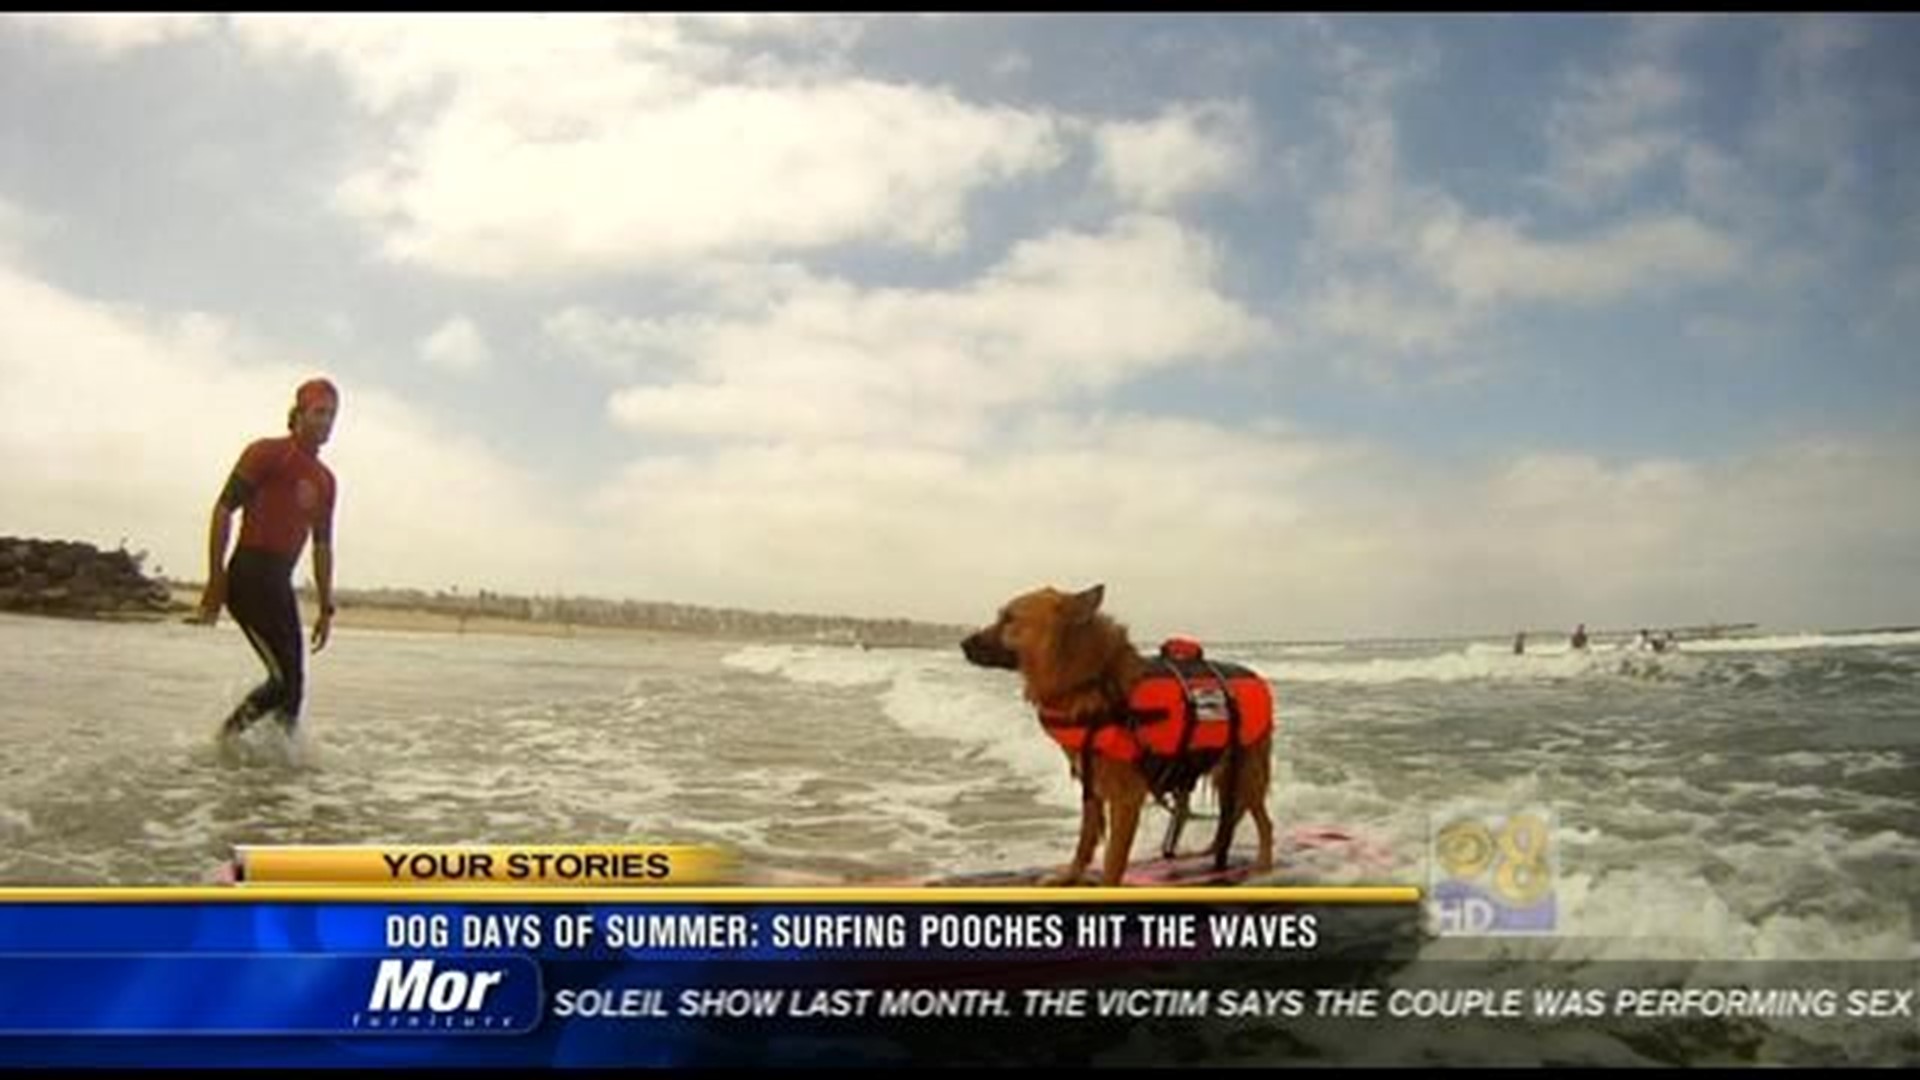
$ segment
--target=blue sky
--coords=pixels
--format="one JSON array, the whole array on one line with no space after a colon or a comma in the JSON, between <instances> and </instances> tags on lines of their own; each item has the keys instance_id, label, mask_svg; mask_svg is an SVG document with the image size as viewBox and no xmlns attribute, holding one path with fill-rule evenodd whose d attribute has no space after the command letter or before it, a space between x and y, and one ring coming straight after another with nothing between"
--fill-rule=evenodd
<instances>
[{"instance_id":1,"label":"blue sky","mask_svg":"<svg viewBox=\"0 0 1920 1080\"><path fill-rule=\"evenodd\" d=\"M132 541L177 575L201 574L205 508L245 439L275 431L294 383L325 371L346 391L331 461L341 479L340 584L496 588L971 623L1025 587L1106 582L1112 612L1147 633L1314 637L1755 619L1782 629L1920 620L1920 449L1913 420L1920 384L1920 21L1905 16L959 16L936 17L0 18L0 498L9 532Z\"/></svg>"}]
</instances>

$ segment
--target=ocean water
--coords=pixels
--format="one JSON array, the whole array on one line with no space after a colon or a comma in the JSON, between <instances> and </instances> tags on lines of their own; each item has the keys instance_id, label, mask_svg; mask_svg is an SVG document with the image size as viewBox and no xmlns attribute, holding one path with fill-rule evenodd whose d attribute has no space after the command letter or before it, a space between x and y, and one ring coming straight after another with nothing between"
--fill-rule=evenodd
<instances>
[{"instance_id":1,"label":"ocean water","mask_svg":"<svg viewBox=\"0 0 1920 1080\"><path fill-rule=\"evenodd\" d=\"M257 663L235 627L71 622L0 615L0 883L141 884L198 882L239 843L616 842L724 844L755 874L841 880L1059 865L1074 843L1078 790L1007 673L970 668L957 651L602 637L548 638L343 630L312 664L306 722L290 746L269 729L223 750L213 736L228 707L260 677ZM1915 960L1920 863L1920 634L1805 635L1687 643L1666 655L1542 645L1517 658L1503 641L1418 648L1264 646L1215 653L1259 669L1275 687L1279 723L1274 798L1284 882L1429 882L1432 829L1459 814L1539 809L1549 815L1555 863L1556 934L1477 947L1565 959ZM1350 839L1307 849L1293 840L1329 828ZM1158 814L1143 825L1140 851L1158 842Z\"/></svg>"}]
</instances>

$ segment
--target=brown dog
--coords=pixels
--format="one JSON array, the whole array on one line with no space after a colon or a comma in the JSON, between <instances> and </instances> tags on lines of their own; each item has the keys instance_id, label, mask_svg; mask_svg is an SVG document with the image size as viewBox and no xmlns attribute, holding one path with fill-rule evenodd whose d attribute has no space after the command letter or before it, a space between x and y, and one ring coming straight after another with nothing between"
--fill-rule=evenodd
<instances>
[{"instance_id":1,"label":"brown dog","mask_svg":"<svg viewBox=\"0 0 1920 1080\"><path fill-rule=\"evenodd\" d=\"M961 649L975 665L1018 671L1025 682L1025 697L1054 721L1095 726L1127 722L1130 696L1148 666L1131 643L1125 628L1100 611L1105 586L1098 585L1077 594L1043 588L1018 596L1001 608L997 621L964 639ZM1106 754L1067 752L1075 774L1082 780L1083 798L1080 838L1071 863L1049 881L1077 885L1088 867L1104 830L1108 836L1101 883L1120 885L1128 866L1140 814L1154 786L1140 762L1119 760ZM1271 732L1251 745L1229 749L1208 772L1220 794L1221 819L1211 851L1222 865L1240 812L1251 812L1260 836L1256 869L1265 873L1272 866L1273 828L1266 805L1271 769Z\"/></svg>"}]
</instances>

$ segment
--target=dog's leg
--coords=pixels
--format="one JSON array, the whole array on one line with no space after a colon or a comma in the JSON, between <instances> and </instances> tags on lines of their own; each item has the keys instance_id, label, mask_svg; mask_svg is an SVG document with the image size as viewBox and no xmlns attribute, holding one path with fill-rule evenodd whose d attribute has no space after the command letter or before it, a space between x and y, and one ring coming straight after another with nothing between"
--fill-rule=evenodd
<instances>
[{"instance_id":1,"label":"dog's leg","mask_svg":"<svg viewBox=\"0 0 1920 1080\"><path fill-rule=\"evenodd\" d=\"M1244 803L1250 808L1258 833L1258 852L1255 871L1263 873L1272 869L1274 853L1274 827L1267 806L1271 793L1272 743L1269 737L1250 749L1246 781L1243 787Z\"/></svg>"},{"instance_id":2,"label":"dog's leg","mask_svg":"<svg viewBox=\"0 0 1920 1080\"><path fill-rule=\"evenodd\" d=\"M1255 864L1256 872L1264 873L1272 869L1274 853L1274 829L1268 806L1270 795L1272 760L1272 744L1270 739L1262 739L1253 746L1246 748L1241 777L1237 788L1239 795L1238 804L1252 815L1258 834L1258 852Z\"/></svg>"},{"instance_id":3,"label":"dog's leg","mask_svg":"<svg viewBox=\"0 0 1920 1080\"><path fill-rule=\"evenodd\" d=\"M1240 753L1235 749L1228 752L1224 766L1225 772L1218 782L1217 789L1220 801L1219 815L1215 838L1211 847L1216 871L1225 870L1238 818L1245 809L1239 797Z\"/></svg>"},{"instance_id":4,"label":"dog's leg","mask_svg":"<svg viewBox=\"0 0 1920 1080\"><path fill-rule=\"evenodd\" d=\"M1083 799L1080 835L1073 859L1069 866L1044 879L1042 884L1071 886L1080 884L1103 832L1102 802L1099 798L1090 795Z\"/></svg>"},{"instance_id":5,"label":"dog's leg","mask_svg":"<svg viewBox=\"0 0 1920 1080\"><path fill-rule=\"evenodd\" d=\"M1112 819L1106 848L1102 885L1117 886L1123 882L1143 805L1143 797L1112 799L1107 802Z\"/></svg>"},{"instance_id":6,"label":"dog's leg","mask_svg":"<svg viewBox=\"0 0 1920 1080\"><path fill-rule=\"evenodd\" d=\"M1273 868L1274 826L1264 801L1255 801L1251 807L1250 812L1254 820L1258 833L1258 852L1255 865L1255 873L1265 873Z\"/></svg>"},{"instance_id":7,"label":"dog's leg","mask_svg":"<svg viewBox=\"0 0 1920 1080\"><path fill-rule=\"evenodd\" d=\"M1172 859L1177 855L1179 838L1190 815L1190 792L1182 790L1175 793L1173 806L1169 814L1169 820L1162 844L1162 854L1164 858Z\"/></svg>"}]
</instances>

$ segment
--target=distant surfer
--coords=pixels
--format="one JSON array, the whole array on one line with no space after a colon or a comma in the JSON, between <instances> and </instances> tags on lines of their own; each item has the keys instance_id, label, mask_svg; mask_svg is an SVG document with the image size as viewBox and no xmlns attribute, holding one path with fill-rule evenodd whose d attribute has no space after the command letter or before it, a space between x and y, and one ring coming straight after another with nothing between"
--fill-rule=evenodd
<instances>
[{"instance_id":1,"label":"distant surfer","mask_svg":"<svg viewBox=\"0 0 1920 1080\"><path fill-rule=\"evenodd\" d=\"M312 379L299 386L287 418L288 436L256 439L242 452L213 508L209 529L209 573L195 621L211 627L224 603L266 667L268 679L243 698L224 722L222 734L236 734L270 713L290 735L299 719L304 687L304 666L300 618L292 577L309 536L314 540L313 571L319 608L311 639L314 653L326 647L335 610L332 594L332 525L336 492L334 476L317 455L330 436L340 399L336 388L326 379ZM230 562L226 559L233 511L243 510L241 531Z\"/></svg>"},{"instance_id":2,"label":"distant surfer","mask_svg":"<svg viewBox=\"0 0 1920 1080\"><path fill-rule=\"evenodd\" d=\"M1588 637L1584 622L1580 623L1572 635L1570 641L1570 647L1575 650L1585 650L1588 646Z\"/></svg>"},{"instance_id":3,"label":"distant surfer","mask_svg":"<svg viewBox=\"0 0 1920 1080\"><path fill-rule=\"evenodd\" d=\"M1526 646L1526 635L1524 631L1517 632L1513 643L1512 650L1514 655L1524 655Z\"/></svg>"}]
</instances>

